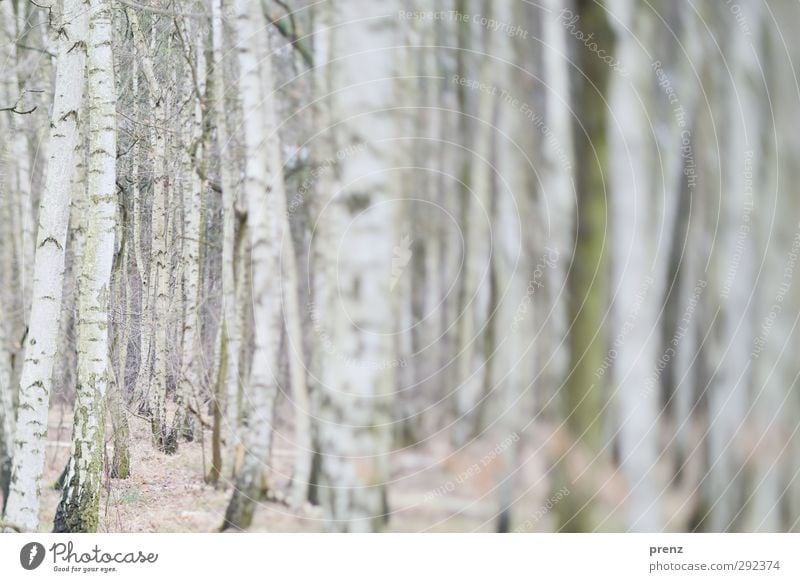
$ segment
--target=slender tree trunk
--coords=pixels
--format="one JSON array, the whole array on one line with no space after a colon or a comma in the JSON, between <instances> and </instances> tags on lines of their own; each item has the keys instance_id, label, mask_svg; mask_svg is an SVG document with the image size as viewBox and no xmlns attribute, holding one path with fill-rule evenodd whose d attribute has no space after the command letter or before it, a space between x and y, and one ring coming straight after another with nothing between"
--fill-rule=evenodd
<instances>
[{"instance_id":1,"label":"slender tree trunk","mask_svg":"<svg viewBox=\"0 0 800 582\"><path fill-rule=\"evenodd\" d=\"M455 399L457 423L453 432L456 446L460 446L475 435L475 416L480 417L485 400L481 400L487 380L483 338L487 335L489 316L489 301L491 294L491 247L487 244L491 230L491 206L490 191L493 177L491 163L494 128L492 121L496 97L483 90L477 97L476 119L466 119L467 127L474 126L470 141L462 142L475 144L462 151L464 172L468 177L463 188L464 269L457 326ZM499 79L497 62L489 56L498 48L499 35L488 33L477 27L469 27L470 35L463 40L464 46L480 46L482 53L476 64L478 79L489 79L490 84ZM475 58L472 52L466 50L465 59ZM469 66L465 72L466 77L473 75Z\"/></svg>"},{"instance_id":2,"label":"slender tree trunk","mask_svg":"<svg viewBox=\"0 0 800 582\"><path fill-rule=\"evenodd\" d=\"M130 243L127 233L127 215L124 204L120 204L121 211L117 221L117 239L119 247L115 254L112 269L112 312L117 311L112 317L112 353L116 355L116 369L110 379L107 402L113 435L113 454L111 462L110 473L112 478L126 479L130 474L129 429L127 414L123 397L125 382L126 363L128 358L128 348L130 341L130 327L128 318L132 308L131 293L128 268Z\"/></svg>"},{"instance_id":3,"label":"slender tree trunk","mask_svg":"<svg viewBox=\"0 0 800 582\"><path fill-rule=\"evenodd\" d=\"M184 179L189 181L190 187L183 186L184 227L181 260L183 275L183 301L184 307L181 373L177 388L176 409L166 446L167 453L176 453L178 446L178 439L183 433L186 420L186 407L191 395L198 393L201 387L202 353L201 345L200 294L202 256L201 241L203 237L203 200L206 185L205 174L206 137L203 127L203 112L202 101L206 86L206 67L202 35L198 34L195 46L196 58L194 67L197 86L193 88L194 104L192 121L189 125L193 152L182 152L186 166ZM195 171L191 164L196 164L200 171ZM187 37L192 33L186 32Z\"/></svg>"},{"instance_id":4,"label":"slender tree trunk","mask_svg":"<svg viewBox=\"0 0 800 582\"><path fill-rule=\"evenodd\" d=\"M281 245L283 249L283 261L285 268L282 278L284 285L285 317L287 332L287 343L294 412L294 440L295 454L290 495L290 502L293 507L299 507L307 500L312 464L312 431L310 401L306 372L307 366L305 360L302 321L300 305L298 277L295 254L285 202L282 211L284 235Z\"/></svg>"},{"instance_id":5,"label":"slender tree trunk","mask_svg":"<svg viewBox=\"0 0 800 582\"><path fill-rule=\"evenodd\" d=\"M603 409L604 376L598 374L606 354L602 326L605 313L607 269L603 249L607 231L605 170L607 162L607 104L605 100L611 72L607 64L570 37L578 58L578 65L583 74L574 75L573 107L577 120L573 127L576 174L576 200L578 206L574 223L575 249L568 278L569 336L567 341L569 354L569 374L564 385L562 415L573 438L594 453L602 449L603 417L597 414ZM584 503L594 490L578 484L557 509L559 528L571 531L591 531L594 527ZM575 8L582 27L593 32L599 46L613 47L613 37L605 10L591 1L580 0ZM565 17L554 15L562 26ZM565 474L561 479L570 480Z\"/></svg>"},{"instance_id":6,"label":"slender tree trunk","mask_svg":"<svg viewBox=\"0 0 800 582\"><path fill-rule=\"evenodd\" d=\"M12 382L13 373L12 360L12 327L10 318L5 318L0 324L0 492L3 502L0 506L0 516L4 513L5 507L8 499L12 467L12 460L15 422L15 388ZM10 290L10 276L13 272L13 249L11 245L5 242L0 250L0 269L4 275L0 283ZM7 212L3 212L0 216L11 224ZM4 211L9 209L4 207Z\"/></svg>"},{"instance_id":7,"label":"slender tree trunk","mask_svg":"<svg viewBox=\"0 0 800 582\"><path fill-rule=\"evenodd\" d=\"M144 369L146 386L148 412L150 416L154 445L163 451L167 434L165 405L167 378L167 321L169 314L169 272L170 264L167 248L168 229L167 204L168 193L167 188L167 113L166 92L156 75L150 53L135 10L126 9L148 87L150 104L154 119L154 126L151 130L151 142L154 170L151 233L151 263L148 295L149 331L154 336L150 348L153 355L143 354L149 360ZM148 369L151 356L153 360L152 372Z\"/></svg>"},{"instance_id":8,"label":"slender tree trunk","mask_svg":"<svg viewBox=\"0 0 800 582\"><path fill-rule=\"evenodd\" d=\"M12 191L15 223L16 249L22 310L21 314L24 319L29 315L33 295L32 282L33 278L36 229L34 205L29 137L26 131L25 120L16 114L11 117L11 131L8 137L13 155L15 172ZM15 12L11 1L0 4L0 18L5 29L9 45L8 52L9 62L11 66L5 81L11 88L11 97L15 100L19 99L25 89L18 72L22 63L20 57L18 45L27 26L27 3L19 3Z\"/></svg>"},{"instance_id":9,"label":"slender tree trunk","mask_svg":"<svg viewBox=\"0 0 800 582\"><path fill-rule=\"evenodd\" d=\"M743 469L749 437L741 428L748 411L753 379L753 361L750 357L754 335L752 321L753 308L752 289L759 270L751 226L752 215L757 199L752 185L761 183L757 177L763 155L760 116L755 114L743 115L743 111L756 112L767 95L756 89L763 83L759 56L753 49L760 46L757 32L751 43L742 41L734 30L736 22L727 18L724 7L717 7L713 19L719 23L719 32L725 47L734 58L729 74L717 78L716 94L722 103L716 123L726 129L724 144L710 146L718 149L712 162L720 166L722 187L726 193L721 202L721 216L712 218L719 221L718 241L714 244L716 280L709 307L718 317L708 344L712 376L708 389L708 437L709 469L703 486L708 514L707 528L714 532L741 531L743 522L742 506L746 499L746 474ZM763 6L758 1L743 2L743 9L754 30L759 31ZM718 60L716 67L720 71L723 63ZM743 223L748 231L742 237Z\"/></svg>"},{"instance_id":10,"label":"slender tree trunk","mask_svg":"<svg viewBox=\"0 0 800 582\"><path fill-rule=\"evenodd\" d=\"M256 502L264 493L263 472L268 460L272 435L274 405L277 394L278 364L281 325L279 272L281 236L284 222L280 209L285 210L282 167L277 130L270 50L265 32L266 22L260 9L243 0L237 0L236 5L240 83L243 116L247 121L244 130L246 158L246 175L245 190L247 199L251 254L253 306L255 323L253 363L245 393L250 409L248 420L247 447L243 468L237 474L234 492L227 509L223 528L245 529L251 524Z\"/></svg>"},{"instance_id":11,"label":"slender tree trunk","mask_svg":"<svg viewBox=\"0 0 800 582\"><path fill-rule=\"evenodd\" d=\"M391 296L393 246L399 244L393 233L395 214L390 202L393 164L391 137L395 135L394 115L386 110L395 98L395 62L402 62L394 29L381 18L364 19L368 15L392 13L395 3L378 5L362 0L330 7L327 3L319 7L319 58L315 58L322 125L327 133L316 138L324 152L320 159L336 159L334 151L354 152L333 165L333 190L320 190L320 207L327 205L325 212L316 218L320 246L325 248L327 268L320 290L319 313L313 316L322 348L318 406L321 471L319 493L329 531L372 531L382 529L388 519L388 458L391 448L391 391L395 387L394 368L390 365L392 341L387 329L393 330L396 323ZM362 60L366 51L370 54L369 67ZM348 185L341 191L335 184Z\"/></svg>"},{"instance_id":12,"label":"slender tree trunk","mask_svg":"<svg viewBox=\"0 0 800 582\"><path fill-rule=\"evenodd\" d=\"M222 279L222 346L225 354L221 353L220 371L216 393L216 406L225 410L219 412L220 422L224 425L218 429L219 439L226 438L226 455L219 455L230 462L232 468L239 437L239 424L240 360L242 342L241 319L239 312L243 307L237 300L237 285L241 285L238 278L236 266L237 224L234 165L226 115L225 98L222 4L222 0L211 0L212 14L212 50L213 60L211 84L212 95L210 100L211 114L216 130L222 189L223 222ZM223 467L215 465L218 474ZM239 269L239 279L243 275Z\"/></svg>"},{"instance_id":13,"label":"slender tree trunk","mask_svg":"<svg viewBox=\"0 0 800 582\"><path fill-rule=\"evenodd\" d=\"M39 520L40 486L43 471L50 395L60 320L71 180L75 164L74 158L79 135L78 116L81 106L86 54L86 21L84 3L77 0L66 0L61 13L63 32L60 36L55 95L50 135L52 156L48 163L47 180L39 211L39 225L34 263L32 308L26 342L26 350L20 382L20 400L15 440L11 486L5 514L10 521L29 531L37 531Z\"/></svg>"},{"instance_id":14,"label":"slender tree trunk","mask_svg":"<svg viewBox=\"0 0 800 582\"><path fill-rule=\"evenodd\" d=\"M79 294L78 351L78 385L75 404L72 455L54 525L57 532L92 532L97 530L105 432L104 402L111 372L108 339L108 324L109 290L114 249L116 202L116 129L115 108L116 104L112 44L112 9L110 0L90 0L88 53L89 149L88 189L91 208L81 275L82 279Z\"/></svg>"}]
</instances>

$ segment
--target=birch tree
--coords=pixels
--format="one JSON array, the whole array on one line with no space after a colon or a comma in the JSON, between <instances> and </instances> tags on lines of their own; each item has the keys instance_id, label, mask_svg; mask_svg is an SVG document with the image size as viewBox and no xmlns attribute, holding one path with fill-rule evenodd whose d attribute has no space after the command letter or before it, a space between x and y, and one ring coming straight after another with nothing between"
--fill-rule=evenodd
<instances>
[{"instance_id":1,"label":"birch tree","mask_svg":"<svg viewBox=\"0 0 800 582\"><path fill-rule=\"evenodd\" d=\"M719 18L716 32L733 55L734 63L729 76L717 78L711 87L725 105L716 111L718 122L726 131L724 146L714 154L719 161L722 189L712 190L717 200L708 203L719 205L721 212L718 235L720 242L713 247L712 264L713 281L707 299L708 313L718 313L708 347L709 369L713 371L707 388L709 469L704 478L705 515L710 531L740 531L743 514L739 511L746 495L746 483L743 468L746 447L742 424L749 411L749 389L753 381L753 362L750 357L753 334L752 315L753 275L757 272L755 238L751 225L755 197L752 185L748 186L748 181L759 175L760 161L752 159L761 151L762 120L758 113L760 101L766 97L759 89L762 78L757 51L762 5L755 1L743 3L742 9L755 30L752 46L733 32L735 21ZM731 91L736 91L737 99L722 97ZM753 112L743 116L743 111Z\"/></svg>"},{"instance_id":2,"label":"birch tree","mask_svg":"<svg viewBox=\"0 0 800 582\"><path fill-rule=\"evenodd\" d=\"M225 458L232 463L238 441L240 369L239 364L242 340L241 319L237 311L236 290L237 283L235 266L237 218L234 167L225 103L226 88L224 70L222 0L211 0L212 48L210 114L216 130L217 153L220 159L223 223L222 246L222 319L220 326L220 362L215 399L215 456L209 481L216 483L224 467L220 441L224 432L227 443Z\"/></svg>"},{"instance_id":3,"label":"birch tree","mask_svg":"<svg viewBox=\"0 0 800 582\"><path fill-rule=\"evenodd\" d=\"M91 0L89 14L88 65L89 146L88 183L90 210L81 274L79 295L78 346L78 383L74 413L73 440L71 456L60 503L56 512L54 528L55 532L92 532L97 530L104 445L105 424L104 401L110 376L108 325L109 290L114 249L116 206L116 101L112 44L112 10L110 0Z\"/></svg>"},{"instance_id":4,"label":"birch tree","mask_svg":"<svg viewBox=\"0 0 800 582\"><path fill-rule=\"evenodd\" d=\"M184 433L186 418L186 409L191 396L199 393L201 388L202 355L200 309L200 293L204 210L204 201L206 185L206 145L207 137L204 127L203 101L206 93L206 65L203 32L186 26L183 35L185 45L190 43L194 50L184 45L187 60L193 61L188 101L193 102L191 121L186 123L185 130L190 136L188 149L182 153L184 166L183 205L184 215L181 260L184 311L183 315L181 372L177 388L176 409L165 447L167 452L174 454L177 450L179 437Z\"/></svg>"},{"instance_id":5,"label":"birch tree","mask_svg":"<svg viewBox=\"0 0 800 582\"><path fill-rule=\"evenodd\" d=\"M281 281L274 275L279 272L281 233L284 222L280 210L284 199L282 165L277 130L271 60L265 20L261 11L244 0L236 0L237 47L240 72L240 87L243 117L246 121L244 130L245 146L245 192L248 210L248 228L250 237L254 323L254 346L252 367L244 394L246 404L250 410L247 422L246 454L244 464L237 475L233 495L227 509L223 528L246 528L251 523L256 501L261 498L267 487L262 478L268 459L272 437L274 406L277 390L281 322L280 299Z\"/></svg>"},{"instance_id":6,"label":"birch tree","mask_svg":"<svg viewBox=\"0 0 800 582\"><path fill-rule=\"evenodd\" d=\"M569 358L569 370L561 392L562 408L560 415L571 432L571 438L592 452L602 450L603 419L600 415L605 378L596 376L605 356L605 339L602 329L607 293L607 259L603 251L607 234L606 201L608 195L605 172L609 158L607 137L608 117L607 98L611 72L607 64L589 52L571 36L568 43L576 52L577 72L573 68L571 76L573 122L572 127L575 167L575 196L577 207L572 227L574 234L574 251L567 281L568 330L567 347ZM613 39L609 16L600 5L590 1L577 3L575 15L563 11L557 16L560 26L577 16L585 29L591 30L599 46L612 47ZM572 494L556 508L560 531L586 531L592 528L592 517L586 502L592 491L577 484Z\"/></svg>"},{"instance_id":7,"label":"birch tree","mask_svg":"<svg viewBox=\"0 0 800 582\"><path fill-rule=\"evenodd\" d=\"M166 398L167 366L167 320L169 309L169 260L167 252L168 223L167 206L168 196L167 147L167 90L162 84L156 74L150 51L135 10L126 8L138 54L141 59L142 69L147 83L149 106L154 115L154 123L150 130L150 154L154 170L151 215L151 261L145 310L147 314L146 330L152 337L147 342L150 352L143 354L143 364L140 369L139 382L145 383L142 391L146 398L146 408L150 417L154 443L157 448L164 450L167 434L165 402Z\"/></svg>"},{"instance_id":8,"label":"birch tree","mask_svg":"<svg viewBox=\"0 0 800 582\"><path fill-rule=\"evenodd\" d=\"M43 471L50 396L60 321L67 231L69 215L71 178L75 165L75 153L80 131L78 117L81 106L85 70L87 21L85 3L80 0L64 0L62 4L54 5L50 12L57 14L54 29L59 37L54 100L50 126L51 156L48 162L46 184L39 208L39 222L34 259L31 312L19 390L19 409L15 434L12 476L6 515L9 520L28 531L36 531L39 522L40 484Z\"/></svg>"},{"instance_id":9,"label":"birch tree","mask_svg":"<svg viewBox=\"0 0 800 582\"><path fill-rule=\"evenodd\" d=\"M393 77L400 48L391 19L377 16L396 14L396 4L376 6L368 2L354 1L332 7L328 3L320 6L317 67L323 133L317 138L325 151L357 151L332 167L334 190L318 192L325 212L316 217L318 244L324 246L328 268L314 305L321 309L321 331L333 344L323 349L318 400L321 459L320 500L325 512L327 529L338 531L372 531L381 529L388 518L388 455L391 449L391 392L394 382L389 335L382 332L395 321L390 292L392 248L396 245L393 232L394 216L391 202L392 140L396 119L386 109L394 98Z\"/></svg>"}]
</instances>

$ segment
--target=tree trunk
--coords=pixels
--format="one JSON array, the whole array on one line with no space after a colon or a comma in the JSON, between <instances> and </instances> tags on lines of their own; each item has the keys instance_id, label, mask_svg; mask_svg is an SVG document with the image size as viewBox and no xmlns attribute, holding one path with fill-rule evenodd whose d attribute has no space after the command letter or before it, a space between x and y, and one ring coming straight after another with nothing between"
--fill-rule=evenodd
<instances>
[{"instance_id":1,"label":"tree trunk","mask_svg":"<svg viewBox=\"0 0 800 582\"><path fill-rule=\"evenodd\" d=\"M396 4L378 6L365 0L336 5L336 11L326 3L320 7L316 65L321 124L326 133L317 137L324 161L338 159L334 151L348 151L330 168L331 180L318 183L322 214L316 217L317 233L325 266L312 315L322 348L318 406L321 467L319 494L329 531L372 531L382 529L388 518L388 456L391 450L391 392L394 386L394 370L391 364L391 333L395 324L391 295L393 248L403 243L393 236L395 220L391 198L392 171L391 138L394 134L394 113L385 111L395 99L395 62L402 62L397 53L398 40L391 25L379 18L365 19L367 15L391 13Z\"/></svg>"},{"instance_id":2,"label":"tree trunk","mask_svg":"<svg viewBox=\"0 0 800 582\"><path fill-rule=\"evenodd\" d=\"M153 182L153 197L151 219L151 257L147 309L149 317L148 333L152 334L151 353L143 354L142 358L147 358L140 381L144 381L146 386L147 408L150 417L154 446L163 451L167 434L165 405L167 378L167 321L169 314L169 257L167 253L168 224L167 213L168 182L167 165L167 139L165 134L167 125L167 101L165 93L156 75L150 53L135 10L126 8L137 51L141 57L142 67L148 86L150 106L154 117L154 125L151 129L151 143L154 173ZM152 372L150 368L150 357L153 361Z\"/></svg>"},{"instance_id":3,"label":"tree trunk","mask_svg":"<svg viewBox=\"0 0 800 582\"><path fill-rule=\"evenodd\" d=\"M95 532L98 526L105 426L104 402L111 373L108 340L108 324L109 290L114 249L116 202L116 130L115 107L116 103L112 45L112 9L110 0L90 0L88 57L89 147L88 185L90 214L81 274L82 279L79 294L78 350L78 383L74 416L72 455L60 503L56 512L54 528L55 532Z\"/></svg>"},{"instance_id":4,"label":"tree trunk","mask_svg":"<svg viewBox=\"0 0 800 582\"><path fill-rule=\"evenodd\" d=\"M45 191L41 200L38 231L33 273L33 297L25 355L20 382L19 402L10 493L5 515L12 522L29 531L37 531L39 522L40 484L43 472L50 396L60 321L71 181L75 166L75 152L79 137L78 114L81 108L86 56L85 46L86 28L85 8L82 1L66 0L61 15L64 31L60 34L55 93L50 135L52 155L48 163Z\"/></svg>"},{"instance_id":5,"label":"tree trunk","mask_svg":"<svg viewBox=\"0 0 800 582\"><path fill-rule=\"evenodd\" d=\"M278 140L271 60L263 13L245 0L236 0L236 19L239 44L240 88L243 115L247 122L244 129L246 160L245 183L248 211L248 224L250 236L254 322L254 347L252 367L244 396L250 408L244 465L237 474L234 492L227 509L223 528L245 529L251 524L256 501L262 497L265 487L262 477L269 454L272 436L274 405L277 394L278 364L281 325L280 298L280 249L284 221L281 212L285 212L285 199L280 148Z\"/></svg>"}]
</instances>

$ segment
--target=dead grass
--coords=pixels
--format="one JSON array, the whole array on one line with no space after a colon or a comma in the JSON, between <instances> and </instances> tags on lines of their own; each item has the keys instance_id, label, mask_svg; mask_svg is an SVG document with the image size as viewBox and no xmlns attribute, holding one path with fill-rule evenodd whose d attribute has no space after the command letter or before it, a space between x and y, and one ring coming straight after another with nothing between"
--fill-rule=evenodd
<instances>
[{"instance_id":1,"label":"dead grass","mask_svg":"<svg viewBox=\"0 0 800 582\"><path fill-rule=\"evenodd\" d=\"M220 527L231 491L230 482L218 488L207 485L203 479L210 462L210 432L190 443L181 443L178 454L167 456L151 447L148 423L133 416L130 420L132 476L124 480L109 479L106 474L101 504L101 532L214 532ZM504 474L502 456L491 457L496 442L483 439L456 451L444 440L431 441L424 447L408 448L394 453L391 460L392 478L389 501L392 512L388 528L393 531L494 531L497 508L496 486ZM515 520L523 523L538 512L551 493L552 482L547 474L546 451L522 450L514 504ZM279 503L261 502L250 531L269 532L322 532L321 512L309 506L298 513ZM57 405L51 411L46 464L45 483L50 484L56 480L68 460L72 419L69 410ZM286 488L291 467L291 453L279 434L276 439L271 480L277 489ZM42 530L49 532L60 493L48 487L43 493L41 516ZM553 529L552 516L546 515L529 524L529 531L546 531ZM290 434L284 427L278 427L279 433ZM107 442L107 453L111 453L111 442Z\"/></svg>"}]
</instances>

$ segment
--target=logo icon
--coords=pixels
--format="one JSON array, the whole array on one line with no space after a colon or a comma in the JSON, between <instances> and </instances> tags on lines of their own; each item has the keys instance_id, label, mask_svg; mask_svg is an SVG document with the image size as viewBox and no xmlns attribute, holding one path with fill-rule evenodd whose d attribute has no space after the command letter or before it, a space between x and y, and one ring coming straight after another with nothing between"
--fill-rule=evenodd
<instances>
[{"instance_id":1,"label":"logo icon","mask_svg":"<svg viewBox=\"0 0 800 582\"><path fill-rule=\"evenodd\" d=\"M30 542L23 546L20 552L20 562L23 568L27 570L33 570L39 567L42 563L45 557L45 549L42 544L35 542Z\"/></svg>"}]
</instances>

